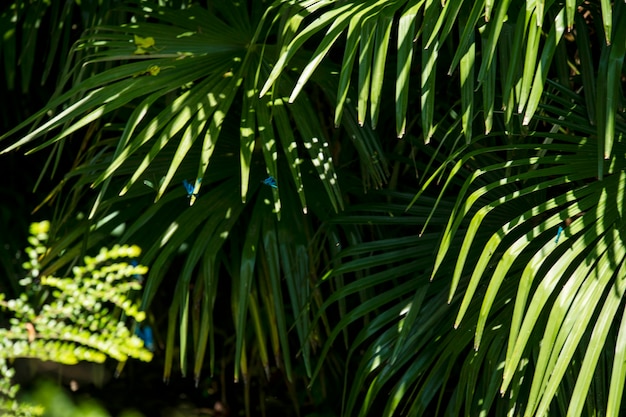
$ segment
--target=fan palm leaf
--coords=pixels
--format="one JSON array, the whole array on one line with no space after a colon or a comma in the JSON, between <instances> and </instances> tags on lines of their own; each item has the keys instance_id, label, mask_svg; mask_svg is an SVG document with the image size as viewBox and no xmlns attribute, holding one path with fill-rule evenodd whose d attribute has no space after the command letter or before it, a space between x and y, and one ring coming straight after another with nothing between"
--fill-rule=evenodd
<instances>
[{"instance_id":1,"label":"fan palm leaf","mask_svg":"<svg viewBox=\"0 0 626 417\"><path fill-rule=\"evenodd\" d=\"M601 3L601 11L591 4L582 6L577 14L574 2L562 4L523 1L477 2L451 1L444 4L422 0L389 2L373 0L344 2L300 2L298 13L286 14L291 21L284 26L299 28L297 34L283 42L279 58L260 92L261 96L270 90L301 48L321 33L323 38L294 85L289 100L294 101L308 80L325 59L333 46L344 49L335 110L335 124L341 120L346 93L350 85L358 49L358 121L363 124L369 101L371 126L377 126L381 103L382 75L392 59L396 59L395 96L396 133L400 138L406 133L411 81L419 84L421 126L424 140L428 143L435 131L435 105L437 67L442 65L440 51L453 34L453 25L459 25L461 34L447 70L449 76L460 70L460 85L464 133L468 141L473 135L471 124L474 112L474 94L481 89L483 94L484 132L491 132L496 97L500 96L506 116L505 122L509 130L513 129L514 113L523 114L522 125L531 124L542 97L549 72L555 67L563 84L569 75L561 60L552 61L556 55L565 56L564 33L576 23L584 35L587 23L579 17L584 12L598 13L604 25L596 28L608 42L601 45L602 54L597 78L589 77L588 69L594 65L583 55L583 86L592 96L603 97L595 103L591 115L598 114L597 132L604 153L597 156L601 176L603 160L611 155L614 132L615 115L620 107L617 93L622 64L626 50L622 40L625 15L621 4L610 7L606 1ZM421 71L416 82L410 69L414 54L419 56ZM496 93L496 75L502 73L502 94ZM577 37L583 50L588 50L587 37ZM473 36L477 28L482 34L480 42ZM477 80L473 79L474 67L478 66ZM420 50L416 49L417 39L421 39ZM477 51L482 51L479 62L476 58ZM388 56L388 50L394 50L396 54ZM395 37L389 36L393 27ZM617 41L607 46L611 39ZM345 45L341 40L345 33Z\"/></svg>"},{"instance_id":2,"label":"fan palm leaf","mask_svg":"<svg viewBox=\"0 0 626 417\"><path fill-rule=\"evenodd\" d=\"M57 234L60 238L44 262L48 273L65 266L81 253L110 240L139 243L144 249L142 261L153 266L145 284L142 308L149 309L168 283L172 265L180 262L179 253L186 254L172 293L165 346L166 358L165 379L170 377L178 341L180 370L186 373L190 352L194 352L194 378L199 379L208 345L210 368L214 370L215 330L224 324L215 311L219 293L231 291L232 317L236 332L233 357L236 379L249 377L247 353L255 349L267 374L270 368L270 350L290 381L294 378L288 331L293 325L308 374L311 370L311 348L317 344L318 332L312 321L315 277L318 272L315 260L327 249L310 245L317 219L344 207L324 117L314 100L305 96L288 106L284 88L276 86L271 96L258 97L258 83L268 75L275 46L256 44L262 30L273 30L267 10L259 5L216 4L213 12L196 6L180 10L140 2L134 7L121 7L117 10L135 16L133 23L121 26L99 26L86 33L75 47L77 61L63 77L65 91L52 98L44 109L2 137L5 142L28 129L20 138L6 145L5 152L25 147L33 152L64 144L94 126L97 133L85 135L85 151L76 156L75 165L49 197L63 203ZM376 135L348 120L345 130L361 160L368 186L380 187L388 169ZM317 89L332 99L337 81L320 76ZM73 216L86 203L92 206L87 219L77 221ZM275 178L276 188L262 185L267 175ZM246 329L252 326L256 337L249 339ZM180 186L183 179L192 185L187 190ZM356 108L348 106L346 112L353 117ZM89 188L98 189L94 201ZM224 283L223 274L231 278L229 285ZM321 241L329 245L324 230ZM63 198L67 189L74 198Z\"/></svg>"},{"instance_id":3,"label":"fan palm leaf","mask_svg":"<svg viewBox=\"0 0 626 417\"><path fill-rule=\"evenodd\" d=\"M257 98L255 84L265 77L269 67L272 48L257 46L258 29L262 28L266 21L250 22L245 31L229 21L246 22L243 16L246 12L235 6L222 8L227 22L199 6L179 11L143 5L144 20L153 16L162 23L141 22L120 27L99 27L82 39L75 49L92 51L75 65L75 69L98 62L125 60L129 62L84 78L86 74L79 75L71 89L52 100L44 109L3 136L4 140L29 126L34 121L52 112L53 116L5 148L5 152L21 147L42 136L63 129L33 149L37 151L56 143L106 115L122 110L131 105L135 108L129 115L113 159L108 167L93 184L106 191L109 179L140 147L152 147L121 191L122 196L139 180L156 155L173 139L179 141L178 149L160 186L157 198L161 197L170 185L177 170L195 142L200 140L203 149L198 162L196 178L204 177L221 131L222 123L243 90L241 105L242 123L240 129L241 195L244 202L249 183L251 151L260 138L268 174L280 181L276 170L277 144L281 144L305 212L307 204L302 186L296 140L305 140L304 148L309 154L324 184L336 210L341 208L342 202L327 141L323 136L319 121L309 116L315 113L309 100L305 97L288 107L283 104L286 100L280 88L274 90L272 98ZM159 111L155 109L154 102L165 99L169 103ZM383 180L374 168L377 187ZM365 161L373 159L370 153L362 156ZM274 133L278 134L279 140L275 142ZM370 149L361 147L360 152Z\"/></svg>"},{"instance_id":4,"label":"fan palm leaf","mask_svg":"<svg viewBox=\"0 0 626 417\"><path fill-rule=\"evenodd\" d=\"M408 216L414 208L430 207L432 211L404 221L425 225L422 236L393 249L385 238L345 250L346 257L361 250L385 249L384 257L370 256L367 261L349 258L332 272L341 277L345 271L368 271L386 264L390 271L386 281L378 277L386 272L368 273L326 300L328 305L349 297L359 286L382 285L412 273L413 277L404 284L413 289L413 298L396 295L395 290L381 291L338 323L323 351L327 352L339 332L386 303L386 311L359 333L350 351L352 356L365 345L355 377L354 386L346 392L345 412L366 415L384 404L383 415L440 413L477 415L490 412L528 416L565 414L581 416L585 409L605 409L615 416L620 414L624 370L622 360L623 320L615 320L625 306L622 279L625 255L621 225L625 184L624 161L616 157L607 162L602 181L597 179L597 144L586 136L595 129L588 125L583 97L553 83L541 108L541 124L548 124L546 133L536 129L521 142L480 146L487 138L478 138L451 155L425 182L427 191L446 168L451 166L437 201L420 194L412 199ZM475 172L460 183L460 172L470 169ZM434 264L423 251L435 247ZM389 390L388 399L381 402L383 388ZM455 202L450 201L450 188L455 189ZM622 144L616 141L614 148L620 155Z\"/></svg>"}]
</instances>

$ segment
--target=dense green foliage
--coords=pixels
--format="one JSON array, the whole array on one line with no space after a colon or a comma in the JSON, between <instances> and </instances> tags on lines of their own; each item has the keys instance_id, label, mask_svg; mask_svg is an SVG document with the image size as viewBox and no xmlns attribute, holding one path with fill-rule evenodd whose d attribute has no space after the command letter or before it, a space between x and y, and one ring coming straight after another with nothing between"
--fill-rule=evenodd
<instances>
[{"instance_id":1,"label":"dense green foliage","mask_svg":"<svg viewBox=\"0 0 626 417\"><path fill-rule=\"evenodd\" d=\"M333 402L332 393L344 390L342 406L324 412L348 415L620 415L626 371L625 263L624 58L626 51L626 7L623 2L464 1L397 0L200 2L135 0L121 5L106 1L29 6L17 1L2 14L7 86L32 91L33 62L41 49L27 30L33 22L50 22L50 42L72 38L72 22L80 21L82 35L41 57L44 81L58 75L48 102L1 136L4 152L49 153L40 178L57 174L58 184L46 199L55 207L52 253L42 259L42 271L51 274L101 245L134 243L146 249L140 260L149 267L141 307L161 316L166 380L175 363L184 376L190 367L195 380L226 371L215 364L229 362L234 381L245 381L246 414L265 410L264 387L259 405L251 404L252 382L283 375L293 407L317 410ZM18 54L23 65L16 84ZM310 398L299 393L307 384ZM14 23L24 23L21 35Z\"/></svg>"},{"instance_id":2,"label":"dense green foliage","mask_svg":"<svg viewBox=\"0 0 626 417\"><path fill-rule=\"evenodd\" d=\"M134 295L141 289L141 283L135 278L147 272L147 268L139 265L133 266L126 262L140 255L140 249L135 246L117 246L110 249L102 248L96 257L84 257L85 266L73 266L71 276L63 278L41 274L39 260L49 250L46 245L50 224L46 221L31 224L30 246L25 250L30 260L24 263L25 276L20 283L26 289L18 298L7 300L4 294L0 294L0 306L4 310L3 319L9 326L0 329L1 348L0 353L0 409L3 415L42 415L43 407L17 403L16 398L19 387L11 382L15 373L6 361L21 358L30 358L74 366L81 361L103 363L108 357L123 363L131 357L150 362L153 353L144 347L144 341L130 330L127 323L133 327L145 319L145 313L139 311Z\"/></svg>"}]
</instances>

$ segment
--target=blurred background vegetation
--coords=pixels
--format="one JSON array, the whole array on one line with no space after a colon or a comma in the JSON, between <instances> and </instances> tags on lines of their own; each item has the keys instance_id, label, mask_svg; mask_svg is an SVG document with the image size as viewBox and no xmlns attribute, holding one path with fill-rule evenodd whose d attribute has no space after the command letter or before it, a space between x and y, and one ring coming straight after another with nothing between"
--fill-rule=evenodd
<instances>
[{"instance_id":1,"label":"blurred background vegetation","mask_svg":"<svg viewBox=\"0 0 626 417\"><path fill-rule=\"evenodd\" d=\"M38 219L52 219L50 251L40 259L42 275L66 275L80 258L116 244L132 244L144 248L139 262L150 269L143 282L142 305L154 334L154 360L148 364L130 362L102 387L82 386L78 394L97 398L113 414L132 407L146 415L621 415L626 362L624 283L624 69L626 13L623 2L465 1L202 1L174 0L148 1L6 1L0 14L2 91L0 214L2 292L17 295L29 223Z\"/></svg>"}]
</instances>

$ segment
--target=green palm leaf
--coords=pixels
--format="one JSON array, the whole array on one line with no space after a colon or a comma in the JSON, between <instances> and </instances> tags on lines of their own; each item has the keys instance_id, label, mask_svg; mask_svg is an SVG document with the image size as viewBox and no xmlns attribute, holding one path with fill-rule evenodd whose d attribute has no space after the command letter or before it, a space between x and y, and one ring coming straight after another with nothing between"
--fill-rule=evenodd
<instances>
[{"instance_id":1,"label":"green palm leaf","mask_svg":"<svg viewBox=\"0 0 626 417\"><path fill-rule=\"evenodd\" d=\"M573 353L583 348L582 339L591 337L594 341L587 351L575 387L576 396L571 394L569 408L576 416L581 412L601 352L611 325L601 318L612 316L623 302L621 296L608 288L618 285L616 279L624 258L617 227L623 203L620 198L606 197L623 195L623 164L615 160L601 183L595 180L595 168L587 163L595 158L596 146L575 136L568 138L561 136L553 140L572 142L578 140L580 146L571 149L570 155L561 152L569 150L566 143L557 148L546 144L540 146L542 157L515 160L482 168L481 172L513 167L520 168L521 174L502 176L503 180L479 188L471 185L478 177L469 178L463 189L476 188L472 195L461 192L440 248L437 265L441 265L457 228L470 219L458 256L454 274L451 296L467 268L472 273L455 326L461 325L466 310L471 306L481 279L488 279L488 287L484 296L476 332L475 348L482 348L483 331L492 319L494 304L504 287L514 276L512 268L524 266L515 300L501 390L506 392L514 378L521 372L520 361L527 361L544 314L550 314L533 374L533 382L525 415L546 415L565 375L569 370ZM524 200L531 193L543 193L553 187L557 195L546 202L525 209ZM470 248L484 242L485 237L490 237L476 263L468 265ZM514 192L500 191L501 197L489 201L489 193L513 183L521 184ZM555 228L561 222L565 235L555 239ZM512 219L494 230L493 222L499 222L498 217ZM529 187L521 186L533 178L543 178ZM472 208L475 201L481 205L478 210ZM493 272L487 270L489 265L495 265ZM604 294L612 294L603 303ZM495 151L497 146L484 150ZM598 305L604 306L601 312Z\"/></svg>"},{"instance_id":2,"label":"green palm leaf","mask_svg":"<svg viewBox=\"0 0 626 417\"><path fill-rule=\"evenodd\" d=\"M625 256L619 222L624 208L624 163L616 158L607 162L602 182L596 178L598 145L585 137L592 132L583 99L553 83L537 118L547 131L528 134L506 145L482 136L455 151L425 182L426 193L450 166L436 201L421 193L413 199L404 219L372 216L370 205L363 206L368 224L427 224L421 238L379 239L344 250L331 275L344 282L347 274L364 273L352 282L345 283L326 300L319 313L354 297L360 289L377 288L375 294L344 315L332 330L322 353L323 358L341 332L379 310L383 313L365 324L350 346L350 357L361 351L359 364L345 395L345 414L367 415L382 410L382 415L408 414L413 415L512 413L519 415L582 414L585 409L608 408L619 416L623 364L611 355L621 355L621 323L613 319L624 305L621 277ZM349 215L337 222L358 222L359 216ZM437 254L432 258L422 251L435 247ZM471 171L464 183L457 181ZM456 200L448 200L452 189Z\"/></svg>"},{"instance_id":3,"label":"green palm leaf","mask_svg":"<svg viewBox=\"0 0 626 417\"><path fill-rule=\"evenodd\" d=\"M371 102L371 124L376 127L380 108L381 74L388 61L387 54L390 40L391 16L399 14L396 48L397 66L395 81L396 132L399 137L404 135L407 123L409 84L412 78L409 70L414 52L413 45L420 35L422 39L420 86L422 131L426 142L432 137L435 127L434 118L435 76L439 50L450 33L451 26L466 12L468 16L448 73L453 73L461 63L462 58L476 49L482 50L478 80L483 93L483 108L485 115L485 131L490 132L498 94L495 85L499 65L506 74L502 90L503 106L507 113L507 125L510 130L514 108L524 114L523 125L529 124L535 116L554 57L558 50L565 28L573 25L574 5L569 2L565 5L503 1L499 3L447 2L442 9L440 3L419 1L383 2L374 0L366 2L301 2L302 12L288 16L283 26L299 29L298 33L283 40L280 55L259 95L264 95L277 82L299 50L319 34L326 31L322 41L303 69L290 96L290 102L297 97L305 84L328 57L332 46L340 46L343 33L347 36L337 92L335 123L341 120L346 92L350 84L357 48L362 51L359 57L359 80L358 121L363 122L367 100ZM615 84L624 55L624 42L618 41L609 48L602 46L603 56L599 70L598 101L598 113L602 116L597 131L604 143L605 157L611 154L614 115L619 111L614 92L619 90ZM466 59L461 67L463 89L461 114L472 114L473 81L469 70L480 62L470 64ZM607 39L611 38L611 31L621 26L621 3L614 14L607 3L603 1L601 14ZM506 20L516 22L511 47L505 49L509 28ZM479 29L483 34L481 45L477 45L472 33ZM463 127L468 138L472 135L467 115ZM301 24L307 12L317 15L315 19ZM423 10L424 18L418 21L415 16ZM547 40L542 46L540 41L547 31ZM495 6L495 16L490 15Z\"/></svg>"},{"instance_id":4,"label":"green palm leaf","mask_svg":"<svg viewBox=\"0 0 626 417\"><path fill-rule=\"evenodd\" d=\"M106 115L122 111L137 100L141 100L131 113L118 146L114 159L93 185L104 184L103 191L108 188L106 181L142 147L151 146L151 150L119 193L124 194L136 183L158 154L173 141L180 144L156 196L160 198L170 185L175 174L197 139L202 138L202 151L199 158L196 179L205 176L226 115L232 113L231 105L239 100L241 88L246 88L241 114L249 114L247 125L242 127L241 170L242 178L241 191L243 200L248 187L250 150L257 139L248 128L257 126L268 168L268 175L276 176L276 143L284 144L284 152L291 162L293 180L300 185L299 160L292 148L294 141L293 126L287 127L285 117L290 118L314 163L320 177L329 179L323 182L336 210L341 208L342 200L327 143L318 120L307 116L316 114L305 96L286 109L279 103L286 101L279 88L274 91L274 101L251 99L256 93L255 84L270 65L270 50L265 50L261 56L258 49L246 46L254 44L254 24L243 31L236 31L208 11L192 7L184 11L144 8L145 13L159 19L164 23L139 23L122 27L101 27L97 33L84 38L82 48L93 51L86 64L106 60L124 60L140 61L117 66L77 83L72 89L51 101L46 108L2 137L7 138L19 132L35 120L51 112L59 113L4 149L8 151L30 144L34 139L64 129L32 150L39 150L70 137L81 129ZM275 108L288 110L285 116L276 116L277 129L273 129L273 114ZM302 186L297 187L301 202L306 212L306 203ZM279 135L280 141L275 141L274 132ZM204 22L200 28L194 21ZM261 28L263 21L255 22Z\"/></svg>"}]
</instances>

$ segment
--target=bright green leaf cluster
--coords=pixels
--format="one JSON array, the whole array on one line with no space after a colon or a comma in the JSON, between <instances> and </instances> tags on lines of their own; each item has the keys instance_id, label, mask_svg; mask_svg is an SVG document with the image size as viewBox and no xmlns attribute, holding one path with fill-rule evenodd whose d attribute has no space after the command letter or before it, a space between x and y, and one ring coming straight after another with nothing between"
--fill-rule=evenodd
<instances>
[{"instance_id":1,"label":"bright green leaf cluster","mask_svg":"<svg viewBox=\"0 0 626 417\"><path fill-rule=\"evenodd\" d=\"M0 329L0 409L3 415L41 415L40 408L20 405L14 401L19 386L11 384L10 379L13 371L7 367L6 360L20 357L47 360L69 365L84 361L102 363L109 357L124 363L129 357L147 361L151 361L152 355L140 338L131 332L126 323L129 318L138 323L145 319L145 313L140 310L134 296L141 288L141 282L136 278L148 272L145 266L131 264L126 261L140 255L141 251L137 246L117 245L110 249L102 248L95 257L84 257L84 266L74 266L71 277L40 276L40 259L47 251L46 242L48 238L49 222L31 224L30 247L25 250L30 259L23 265L30 276L19 282L28 288L28 296L25 292L15 299L7 300L4 294L0 294L0 307L9 314L7 327Z\"/></svg>"}]
</instances>

